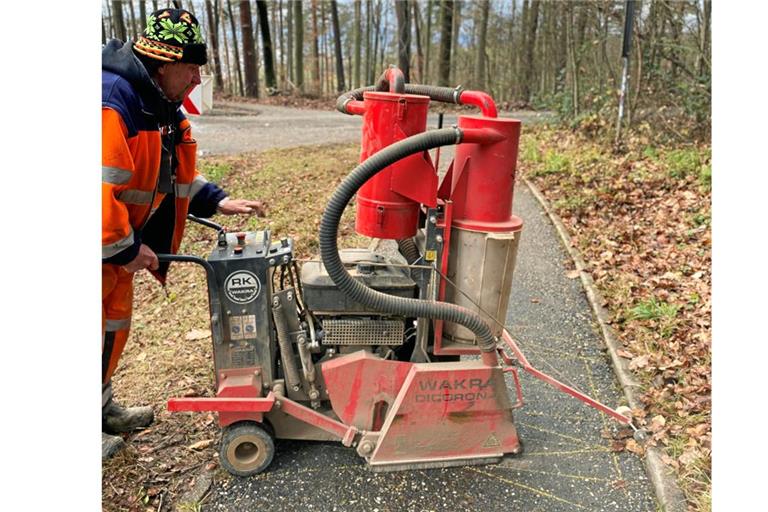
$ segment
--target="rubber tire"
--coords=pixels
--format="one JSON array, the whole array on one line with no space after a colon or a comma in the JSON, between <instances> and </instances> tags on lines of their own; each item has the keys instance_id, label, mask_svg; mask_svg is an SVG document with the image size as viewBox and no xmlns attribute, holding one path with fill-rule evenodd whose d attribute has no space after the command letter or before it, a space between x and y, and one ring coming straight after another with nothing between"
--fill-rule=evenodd
<instances>
[{"instance_id":1,"label":"rubber tire","mask_svg":"<svg viewBox=\"0 0 768 512\"><path fill-rule=\"evenodd\" d=\"M260 473L266 469L272 462L275 452L275 445L272 436L256 422L244 421L224 427L219 454L220 463L223 468L233 475L246 477Z\"/></svg>"}]
</instances>

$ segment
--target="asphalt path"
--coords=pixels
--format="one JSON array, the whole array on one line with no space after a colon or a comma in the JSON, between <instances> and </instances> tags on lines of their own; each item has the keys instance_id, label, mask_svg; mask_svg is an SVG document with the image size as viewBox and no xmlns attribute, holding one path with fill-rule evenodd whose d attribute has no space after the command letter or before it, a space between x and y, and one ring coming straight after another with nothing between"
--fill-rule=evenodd
<instances>
[{"instance_id":1,"label":"asphalt path","mask_svg":"<svg viewBox=\"0 0 768 512\"><path fill-rule=\"evenodd\" d=\"M526 405L515 412L515 422L524 447L523 453L494 465L381 473L371 473L354 450L335 443L278 441L275 460L267 471L251 478L237 478L217 472L202 511L258 510L263 511L450 511L459 510L552 511L653 511L658 508L641 460L630 452L612 452L610 440L603 435L618 428L611 419L525 373L521 377ZM533 366L613 407L620 405L622 395L579 279L568 278L571 263L546 215L527 188L521 184L516 189L513 211L525 221L506 321L509 330ZM279 147L360 140L360 118L334 113L248 105L219 108L217 114L192 119L201 154L228 154ZM513 113L525 122L534 122L539 116L529 113ZM445 127L456 121L446 114ZM445 152L441 160L446 164L451 152ZM430 127L436 126L436 118L431 118ZM510 396L515 396L510 380Z\"/></svg>"}]
</instances>

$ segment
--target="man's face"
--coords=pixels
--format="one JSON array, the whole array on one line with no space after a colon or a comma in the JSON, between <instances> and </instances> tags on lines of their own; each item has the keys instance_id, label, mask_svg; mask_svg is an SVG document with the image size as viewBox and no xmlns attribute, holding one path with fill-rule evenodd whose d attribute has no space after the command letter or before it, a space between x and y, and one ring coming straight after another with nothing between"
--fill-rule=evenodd
<instances>
[{"instance_id":1,"label":"man's face","mask_svg":"<svg viewBox=\"0 0 768 512\"><path fill-rule=\"evenodd\" d=\"M157 83L169 99L175 101L181 101L194 86L201 83L200 74L200 66L192 63L180 63L176 62L167 64L158 69L157 77Z\"/></svg>"}]
</instances>

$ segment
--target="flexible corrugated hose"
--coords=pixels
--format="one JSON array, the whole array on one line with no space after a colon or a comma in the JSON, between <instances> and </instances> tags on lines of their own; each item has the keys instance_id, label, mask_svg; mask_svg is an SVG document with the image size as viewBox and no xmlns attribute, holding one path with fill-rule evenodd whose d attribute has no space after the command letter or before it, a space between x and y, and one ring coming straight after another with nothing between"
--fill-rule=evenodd
<instances>
[{"instance_id":1,"label":"flexible corrugated hose","mask_svg":"<svg viewBox=\"0 0 768 512\"><path fill-rule=\"evenodd\" d=\"M322 216L319 237L322 261L330 277L340 290L353 300L377 311L408 317L431 318L456 323L464 326L476 334L479 348L484 352L495 352L496 341L488 324L476 313L460 306L447 303L395 297L376 291L351 277L345 268L339 255L337 242L338 226L343 212L349 202L363 184L383 169L407 156L442 146L460 143L464 132L458 128L447 128L414 135L389 146L376 153L360 164L346 177L333 194Z\"/></svg>"}]
</instances>

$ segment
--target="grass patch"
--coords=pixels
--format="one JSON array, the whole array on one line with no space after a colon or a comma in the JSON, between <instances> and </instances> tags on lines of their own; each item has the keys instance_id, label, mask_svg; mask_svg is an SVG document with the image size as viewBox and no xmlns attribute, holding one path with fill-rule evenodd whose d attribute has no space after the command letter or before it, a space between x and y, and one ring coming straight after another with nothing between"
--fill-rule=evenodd
<instances>
[{"instance_id":1,"label":"grass patch","mask_svg":"<svg viewBox=\"0 0 768 512\"><path fill-rule=\"evenodd\" d=\"M198 169L210 182L219 183L232 171L232 166L231 164L215 160L200 160L198 163Z\"/></svg>"},{"instance_id":2,"label":"grass patch","mask_svg":"<svg viewBox=\"0 0 768 512\"><path fill-rule=\"evenodd\" d=\"M669 174L672 178L679 179L683 179L689 176L698 176L702 165L700 155L698 150L694 148L686 148L682 149L677 149L670 151L666 154L664 159L668 169Z\"/></svg>"}]
</instances>

